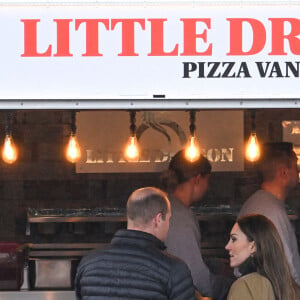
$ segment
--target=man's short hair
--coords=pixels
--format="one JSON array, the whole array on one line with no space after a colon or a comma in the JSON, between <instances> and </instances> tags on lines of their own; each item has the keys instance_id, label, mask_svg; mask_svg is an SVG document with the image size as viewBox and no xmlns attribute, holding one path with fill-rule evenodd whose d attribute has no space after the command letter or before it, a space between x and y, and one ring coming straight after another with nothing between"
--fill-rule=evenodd
<instances>
[{"instance_id":1,"label":"man's short hair","mask_svg":"<svg viewBox=\"0 0 300 300\"><path fill-rule=\"evenodd\" d=\"M146 225L160 212L164 221L166 215L170 208L168 198L166 193L157 188L151 187L146 187L137 190L132 193L128 199L126 208L127 210L127 218L132 221L140 224L141 225Z\"/></svg>"},{"instance_id":2,"label":"man's short hair","mask_svg":"<svg viewBox=\"0 0 300 300\"><path fill-rule=\"evenodd\" d=\"M267 143L263 144L262 149L262 155L258 163L258 169L261 176L264 181L269 181L274 179L278 168L281 164L291 169L293 162L297 161L297 157L294 151L293 152L293 147L292 143L284 142L277 143Z\"/></svg>"}]
</instances>

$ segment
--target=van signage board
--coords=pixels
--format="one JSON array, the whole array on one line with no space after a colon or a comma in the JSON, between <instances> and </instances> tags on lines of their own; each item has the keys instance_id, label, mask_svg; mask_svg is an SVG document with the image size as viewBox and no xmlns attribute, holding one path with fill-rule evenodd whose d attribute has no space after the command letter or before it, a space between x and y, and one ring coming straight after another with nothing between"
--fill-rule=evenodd
<instances>
[{"instance_id":1,"label":"van signage board","mask_svg":"<svg viewBox=\"0 0 300 300\"><path fill-rule=\"evenodd\" d=\"M0 67L0 99L97 99L101 100L128 99L197 99L288 98L299 97L300 57L300 30L299 5L223 5L159 4L99 5L29 5L1 6L0 15L0 32L1 44Z\"/></svg>"}]
</instances>

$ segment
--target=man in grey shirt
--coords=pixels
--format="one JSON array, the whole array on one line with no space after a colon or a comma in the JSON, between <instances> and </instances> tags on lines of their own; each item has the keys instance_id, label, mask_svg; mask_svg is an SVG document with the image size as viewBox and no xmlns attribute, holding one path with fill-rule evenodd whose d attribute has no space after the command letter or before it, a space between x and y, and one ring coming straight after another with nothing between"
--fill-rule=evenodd
<instances>
[{"instance_id":1,"label":"man in grey shirt","mask_svg":"<svg viewBox=\"0 0 300 300\"><path fill-rule=\"evenodd\" d=\"M259 170L262 176L263 182L260 190L256 191L243 205L238 217L253 213L262 214L271 220L277 229L282 240L286 256L290 267L291 273L295 281L300 285L300 260L296 236L294 229L288 217L285 207L285 201L288 194L298 183L297 157L292 148L292 143L266 143L263 148L262 157L259 162Z\"/></svg>"}]
</instances>

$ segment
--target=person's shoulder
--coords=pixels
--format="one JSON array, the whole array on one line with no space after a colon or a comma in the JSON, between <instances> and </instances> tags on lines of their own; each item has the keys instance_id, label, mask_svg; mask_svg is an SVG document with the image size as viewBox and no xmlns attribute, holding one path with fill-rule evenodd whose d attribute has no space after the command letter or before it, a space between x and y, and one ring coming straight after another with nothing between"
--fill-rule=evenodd
<instances>
[{"instance_id":1,"label":"person's shoulder","mask_svg":"<svg viewBox=\"0 0 300 300\"><path fill-rule=\"evenodd\" d=\"M264 190L260 189L250 196L243 204L239 213L239 217L252 213L259 213L264 215L268 215L273 213L274 210L278 211L278 205L276 200L273 195Z\"/></svg>"},{"instance_id":2,"label":"person's shoulder","mask_svg":"<svg viewBox=\"0 0 300 300\"><path fill-rule=\"evenodd\" d=\"M268 284L272 285L271 284L269 280L269 279L262 275L256 272L255 272L248 274L241 277L239 280L242 280L248 282L262 282Z\"/></svg>"},{"instance_id":3,"label":"person's shoulder","mask_svg":"<svg viewBox=\"0 0 300 300\"><path fill-rule=\"evenodd\" d=\"M254 273L251 273L241 277L239 280L244 283L245 286L251 290L255 291L269 291L269 293L273 293L273 290L272 285L268 278L256 272L252 272Z\"/></svg>"},{"instance_id":4,"label":"person's shoulder","mask_svg":"<svg viewBox=\"0 0 300 300\"><path fill-rule=\"evenodd\" d=\"M188 267L184 261L177 257L171 254L164 252L166 258L169 262L168 285L172 290L172 295L171 299L194 299L196 300L195 295L195 289L190 269Z\"/></svg>"},{"instance_id":5,"label":"person's shoulder","mask_svg":"<svg viewBox=\"0 0 300 300\"><path fill-rule=\"evenodd\" d=\"M104 247L92 250L89 253L82 257L79 267L82 267L89 264L94 264L97 260L101 259L101 258L105 252L106 251L112 246L110 244Z\"/></svg>"},{"instance_id":6,"label":"person's shoulder","mask_svg":"<svg viewBox=\"0 0 300 300\"><path fill-rule=\"evenodd\" d=\"M257 273L252 273L241 277L234 282L231 287L228 295L227 300L241 300L239 299L248 300L254 300L258 299L269 300L275 300L275 297L272 286L269 280L265 277Z\"/></svg>"},{"instance_id":7,"label":"person's shoulder","mask_svg":"<svg viewBox=\"0 0 300 300\"><path fill-rule=\"evenodd\" d=\"M247 200L247 201L249 200L253 200L258 199L265 198L269 199L268 198L272 197L272 195L266 191L262 189L260 189L256 191L251 195L249 197Z\"/></svg>"},{"instance_id":8,"label":"person's shoulder","mask_svg":"<svg viewBox=\"0 0 300 300\"><path fill-rule=\"evenodd\" d=\"M168 250L165 250L161 251L161 252L165 258L171 262L177 263L175 262L181 262L182 260L178 257L168 252L166 251Z\"/></svg>"},{"instance_id":9,"label":"person's shoulder","mask_svg":"<svg viewBox=\"0 0 300 300\"><path fill-rule=\"evenodd\" d=\"M169 261L169 278L173 281L183 285L189 286L193 288L193 283L192 279L191 272L186 263L181 259L176 256L173 255L165 252L166 256L166 257ZM185 283L180 283L181 281L185 281Z\"/></svg>"},{"instance_id":10,"label":"person's shoulder","mask_svg":"<svg viewBox=\"0 0 300 300\"><path fill-rule=\"evenodd\" d=\"M239 295L244 295L245 293L249 293L251 290L251 295L263 295L268 299L275 299L273 290L272 285L268 278L259 274L259 273L254 272L243 276L236 280L232 285L230 289L228 299L237 299L236 296Z\"/></svg>"},{"instance_id":11,"label":"person's shoulder","mask_svg":"<svg viewBox=\"0 0 300 300\"><path fill-rule=\"evenodd\" d=\"M176 219L177 221L182 220L186 221L194 218L194 214L190 207L186 207L181 201L176 198L172 198L170 199L171 205L171 210L172 216L171 220L174 219L172 220Z\"/></svg>"},{"instance_id":12,"label":"person's shoulder","mask_svg":"<svg viewBox=\"0 0 300 300\"><path fill-rule=\"evenodd\" d=\"M161 252L163 255L165 260L169 262L170 266L173 268L183 268L183 269L187 268L187 266L185 262L180 258L170 253L165 250Z\"/></svg>"}]
</instances>

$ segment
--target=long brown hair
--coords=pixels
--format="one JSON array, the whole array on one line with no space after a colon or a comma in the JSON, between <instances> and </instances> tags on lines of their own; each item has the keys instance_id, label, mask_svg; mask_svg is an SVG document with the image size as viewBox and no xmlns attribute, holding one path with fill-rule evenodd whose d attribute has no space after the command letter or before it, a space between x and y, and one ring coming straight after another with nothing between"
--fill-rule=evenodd
<instances>
[{"instance_id":1,"label":"long brown hair","mask_svg":"<svg viewBox=\"0 0 300 300\"><path fill-rule=\"evenodd\" d=\"M256 251L253 257L253 261L257 269L257 272L269 279L273 287L274 293L277 300L295 300L300 299L300 289L293 279L291 275L281 239L275 227L271 221L263 215L256 214L252 214L243 217L237 220L238 225L242 231L247 237L249 241L254 241L256 245Z\"/></svg>"}]
</instances>

